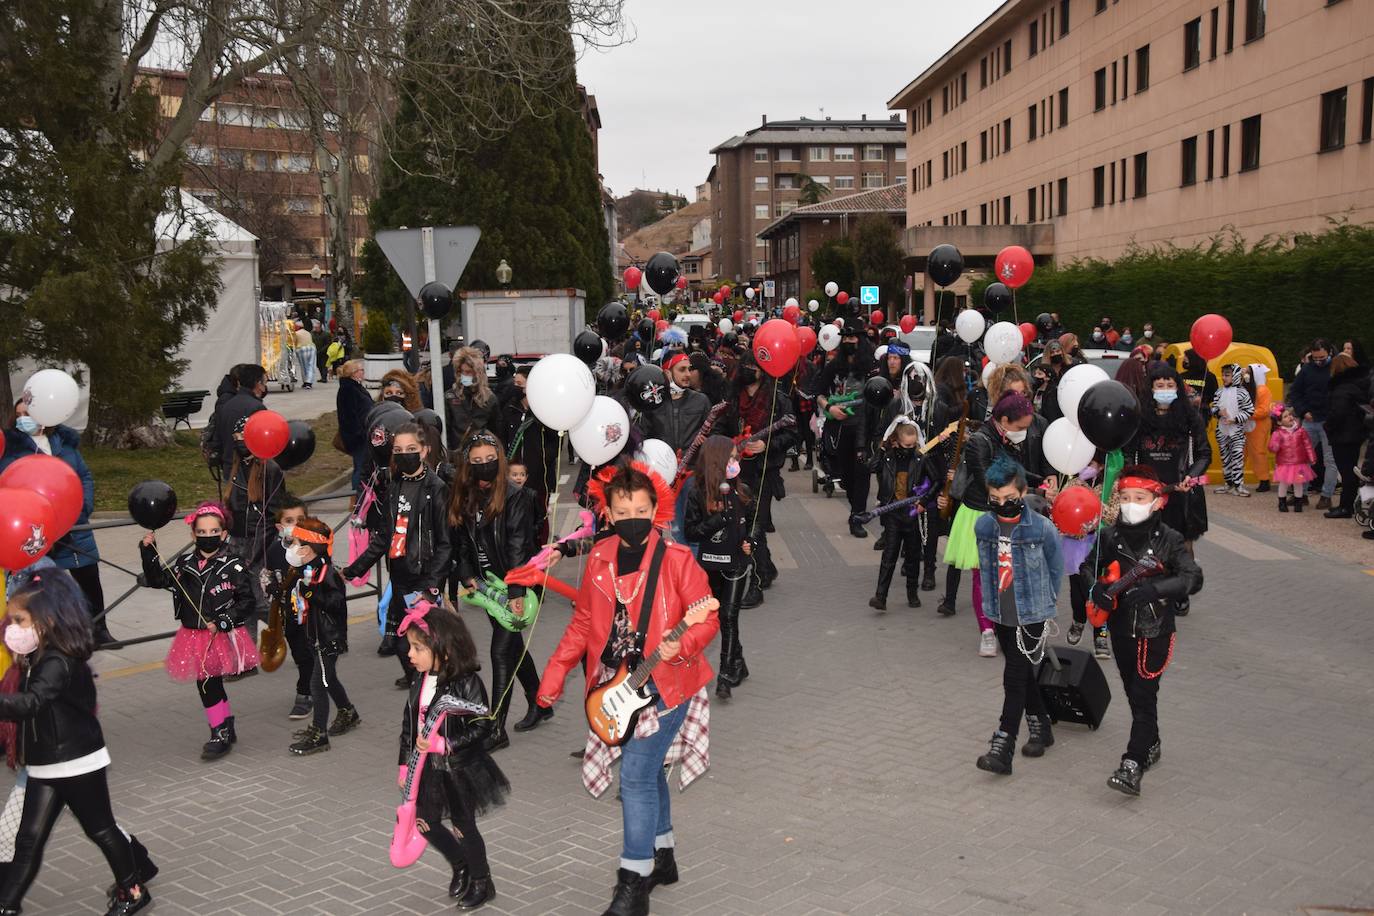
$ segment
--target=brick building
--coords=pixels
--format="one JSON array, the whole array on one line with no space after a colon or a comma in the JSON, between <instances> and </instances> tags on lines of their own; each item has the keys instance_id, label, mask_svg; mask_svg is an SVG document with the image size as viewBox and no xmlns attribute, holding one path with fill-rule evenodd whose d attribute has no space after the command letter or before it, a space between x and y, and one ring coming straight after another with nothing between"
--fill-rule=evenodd
<instances>
[{"instance_id":1,"label":"brick building","mask_svg":"<svg viewBox=\"0 0 1374 916\"><path fill-rule=\"evenodd\" d=\"M1251 243L1266 236L1321 230L1332 216L1363 223L1374 219L1374 6L1366 0L1009 0L888 102L909 117L906 251L911 269L922 270L929 249L945 241L959 246L967 264L986 267L1003 245L1022 244L1043 259L1116 258L1132 244L1196 244L1232 226ZM933 307L933 284L924 285L928 312Z\"/></svg>"},{"instance_id":2,"label":"brick building","mask_svg":"<svg viewBox=\"0 0 1374 916\"><path fill-rule=\"evenodd\" d=\"M319 165L307 117L285 76L262 75L251 77L206 109L184 148L186 163L183 181L185 190L259 236L261 298L272 300L332 295L327 239L329 235ZM352 202L350 215L355 258L369 233L366 214L373 192L370 153L359 144L353 153ZM162 117L169 120L177 114L186 90L186 73L146 68L140 71L141 79L158 98ZM336 132L326 131L326 147L335 157L341 152Z\"/></svg>"},{"instance_id":3,"label":"brick building","mask_svg":"<svg viewBox=\"0 0 1374 916\"><path fill-rule=\"evenodd\" d=\"M757 233L798 206L802 174L840 194L877 189L905 181L907 152L905 126L898 115L889 119L840 121L829 119L768 122L765 114L759 127L725 141L710 151L716 156L711 189L714 269L718 277L736 283L758 281L768 274L768 248Z\"/></svg>"},{"instance_id":4,"label":"brick building","mask_svg":"<svg viewBox=\"0 0 1374 916\"><path fill-rule=\"evenodd\" d=\"M905 228L906 210L906 192L901 184L848 195L828 197L818 203L797 207L771 223L758 233L767 246L768 269L767 278L776 281L776 296L784 300L790 296L801 297L810 291L822 289L830 278L813 276L810 266L811 256L821 246L831 240L847 237L860 217L874 213L888 216L900 228ZM889 290L889 295L902 292Z\"/></svg>"}]
</instances>

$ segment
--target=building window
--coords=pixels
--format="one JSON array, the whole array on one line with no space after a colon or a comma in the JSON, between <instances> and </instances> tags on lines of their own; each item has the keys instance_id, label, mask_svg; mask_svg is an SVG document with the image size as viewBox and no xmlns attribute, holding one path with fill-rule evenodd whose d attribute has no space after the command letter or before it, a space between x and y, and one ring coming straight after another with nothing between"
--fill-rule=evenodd
<instances>
[{"instance_id":1,"label":"building window","mask_svg":"<svg viewBox=\"0 0 1374 916\"><path fill-rule=\"evenodd\" d=\"M285 202L285 212L289 214L309 214L313 212L313 201L309 198L297 197L295 198L287 198Z\"/></svg>"},{"instance_id":2,"label":"building window","mask_svg":"<svg viewBox=\"0 0 1374 916\"><path fill-rule=\"evenodd\" d=\"M1059 91L1059 105L1058 126L1062 128L1067 126L1068 122L1069 95L1069 89L1066 86Z\"/></svg>"},{"instance_id":3,"label":"building window","mask_svg":"<svg viewBox=\"0 0 1374 916\"><path fill-rule=\"evenodd\" d=\"M1093 168L1093 208L1100 208L1105 205L1106 185L1106 174L1104 165Z\"/></svg>"},{"instance_id":4,"label":"building window","mask_svg":"<svg viewBox=\"0 0 1374 916\"><path fill-rule=\"evenodd\" d=\"M1106 107L1107 99L1107 84L1106 67L1097 70L1094 74L1094 111L1100 111Z\"/></svg>"},{"instance_id":5,"label":"building window","mask_svg":"<svg viewBox=\"0 0 1374 916\"><path fill-rule=\"evenodd\" d=\"M243 150L233 149L221 149L219 153L219 160L222 167L234 169L243 169L245 164L245 154Z\"/></svg>"},{"instance_id":6,"label":"building window","mask_svg":"<svg viewBox=\"0 0 1374 916\"><path fill-rule=\"evenodd\" d=\"M834 161L854 161L855 155L853 147L834 147Z\"/></svg>"},{"instance_id":7,"label":"building window","mask_svg":"<svg viewBox=\"0 0 1374 916\"><path fill-rule=\"evenodd\" d=\"M1367 78L1363 82L1362 108L1360 142L1369 142L1371 138L1371 133L1374 126L1374 78Z\"/></svg>"},{"instance_id":8,"label":"building window","mask_svg":"<svg viewBox=\"0 0 1374 916\"><path fill-rule=\"evenodd\" d=\"M942 180L948 180L950 173L950 161L949 163L950 154L948 150L942 152Z\"/></svg>"},{"instance_id":9,"label":"building window","mask_svg":"<svg viewBox=\"0 0 1374 916\"><path fill-rule=\"evenodd\" d=\"M949 102L949 86L947 85L942 88L942 114L948 114L950 105Z\"/></svg>"},{"instance_id":10,"label":"building window","mask_svg":"<svg viewBox=\"0 0 1374 916\"><path fill-rule=\"evenodd\" d=\"M1340 149L1345 143L1347 96L1347 87L1342 87L1325 93L1321 97L1321 115L1319 145L1321 151Z\"/></svg>"},{"instance_id":11,"label":"building window","mask_svg":"<svg viewBox=\"0 0 1374 916\"><path fill-rule=\"evenodd\" d=\"M1218 40L1218 31L1219 9L1214 7L1210 12L1209 51L1209 60L1215 60L1217 56Z\"/></svg>"},{"instance_id":12,"label":"building window","mask_svg":"<svg viewBox=\"0 0 1374 916\"><path fill-rule=\"evenodd\" d=\"M1011 136L1012 126L1011 118L1005 118L1002 126L1003 146L1003 152L1009 152L1012 144Z\"/></svg>"},{"instance_id":13,"label":"building window","mask_svg":"<svg viewBox=\"0 0 1374 916\"><path fill-rule=\"evenodd\" d=\"M283 158L284 170L289 172L302 173L310 172L311 166L311 160L309 155L303 154L291 154Z\"/></svg>"},{"instance_id":14,"label":"building window","mask_svg":"<svg viewBox=\"0 0 1374 916\"><path fill-rule=\"evenodd\" d=\"M885 161L884 149L881 145L866 145L863 151L863 161Z\"/></svg>"},{"instance_id":15,"label":"building window","mask_svg":"<svg viewBox=\"0 0 1374 916\"><path fill-rule=\"evenodd\" d=\"M1096 0L1095 14L1099 14L1103 12L1107 9L1107 0Z\"/></svg>"},{"instance_id":16,"label":"building window","mask_svg":"<svg viewBox=\"0 0 1374 916\"><path fill-rule=\"evenodd\" d=\"M1146 45L1136 50L1136 94L1148 90L1150 83L1150 46Z\"/></svg>"},{"instance_id":17,"label":"building window","mask_svg":"<svg viewBox=\"0 0 1374 916\"><path fill-rule=\"evenodd\" d=\"M779 175L776 177L775 186L778 190L797 190L797 180L795 175L788 174L786 175Z\"/></svg>"},{"instance_id":18,"label":"building window","mask_svg":"<svg viewBox=\"0 0 1374 916\"><path fill-rule=\"evenodd\" d=\"M967 101L967 71L960 74L960 103Z\"/></svg>"},{"instance_id":19,"label":"building window","mask_svg":"<svg viewBox=\"0 0 1374 916\"><path fill-rule=\"evenodd\" d=\"M767 273L767 264L766 260L755 260L755 275L763 275Z\"/></svg>"},{"instance_id":20,"label":"building window","mask_svg":"<svg viewBox=\"0 0 1374 916\"><path fill-rule=\"evenodd\" d=\"M1225 27L1226 31L1225 46L1226 53L1230 53L1233 49L1234 43L1235 1L1236 0L1227 0L1226 5L1226 22Z\"/></svg>"},{"instance_id":21,"label":"building window","mask_svg":"<svg viewBox=\"0 0 1374 916\"><path fill-rule=\"evenodd\" d=\"M1027 108L1028 128L1028 141L1033 141L1037 139L1037 105L1033 104Z\"/></svg>"},{"instance_id":22,"label":"building window","mask_svg":"<svg viewBox=\"0 0 1374 916\"><path fill-rule=\"evenodd\" d=\"M988 207L986 203L982 203L979 208L980 216L980 225L988 225Z\"/></svg>"},{"instance_id":23,"label":"building window","mask_svg":"<svg viewBox=\"0 0 1374 916\"><path fill-rule=\"evenodd\" d=\"M1214 130L1208 130L1207 134L1206 155L1206 181L1212 181L1214 176Z\"/></svg>"},{"instance_id":24,"label":"building window","mask_svg":"<svg viewBox=\"0 0 1374 916\"><path fill-rule=\"evenodd\" d=\"M1264 36L1266 27L1267 0L1246 0L1245 13L1245 39L1247 43L1258 39Z\"/></svg>"},{"instance_id":25,"label":"building window","mask_svg":"<svg viewBox=\"0 0 1374 916\"><path fill-rule=\"evenodd\" d=\"M764 239L756 237L755 242L755 248L766 248L768 243Z\"/></svg>"},{"instance_id":26,"label":"building window","mask_svg":"<svg viewBox=\"0 0 1374 916\"><path fill-rule=\"evenodd\" d=\"M1221 172L1221 177L1228 177L1230 169L1230 124L1222 126Z\"/></svg>"},{"instance_id":27,"label":"building window","mask_svg":"<svg viewBox=\"0 0 1374 916\"><path fill-rule=\"evenodd\" d=\"M754 213L755 219L766 220L769 216L769 208L767 204L759 204L754 206Z\"/></svg>"},{"instance_id":28,"label":"building window","mask_svg":"<svg viewBox=\"0 0 1374 916\"><path fill-rule=\"evenodd\" d=\"M1182 141L1181 148L1181 185L1186 187L1196 184L1197 170L1197 137L1193 136Z\"/></svg>"},{"instance_id":29,"label":"building window","mask_svg":"<svg viewBox=\"0 0 1374 916\"><path fill-rule=\"evenodd\" d=\"M1036 191L1033 187L1027 190L1027 200L1028 212L1027 223L1034 223L1036 220Z\"/></svg>"},{"instance_id":30,"label":"building window","mask_svg":"<svg viewBox=\"0 0 1374 916\"><path fill-rule=\"evenodd\" d=\"M855 186L855 180L854 176L836 176L834 180L836 190L853 189Z\"/></svg>"},{"instance_id":31,"label":"building window","mask_svg":"<svg viewBox=\"0 0 1374 916\"><path fill-rule=\"evenodd\" d=\"M767 176L756 176L754 179L754 191L767 191L769 187L769 180Z\"/></svg>"},{"instance_id":32,"label":"building window","mask_svg":"<svg viewBox=\"0 0 1374 916\"><path fill-rule=\"evenodd\" d=\"M796 209L797 205L795 201L784 201L776 204L774 214L775 218L779 218L786 215Z\"/></svg>"},{"instance_id":33,"label":"building window","mask_svg":"<svg viewBox=\"0 0 1374 916\"><path fill-rule=\"evenodd\" d=\"M1012 43L1011 39L1007 39L1004 43L1003 48L1003 58L1004 74L1010 74L1012 67Z\"/></svg>"},{"instance_id":34,"label":"building window","mask_svg":"<svg viewBox=\"0 0 1374 916\"><path fill-rule=\"evenodd\" d=\"M988 138L987 131L985 130L980 133L980 162L986 162L988 158Z\"/></svg>"},{"instance_id":35,"label":"building window","mask_svg":"<svg viewBox=\"0 0 1374 916\"><path fill-rule=\"evenodd\" d=\"M1067 215L1068 187L1068 177L1062 177L1058 180L1057 197L1057 202L1058 206L1057 215L1061 217Z\"/></svg>"},{"instance_id":36,"label":"building window","mask_svg":"<svg viewBox=\"0 0 1374 916\"><path fill-rule=\"evenodd\" d=\"M830 161L830 148L822 146L814 146L809 148L808 155L809 160L814 161Z\"/></svg>"},{"instance_id":37,"label":"building window","mask_svg":"<svg viewBox=\"0 0 1374 916\"><path fill-rule=\"evenodd\" d=\"M1028 57L1032 57L1036 56L1038 52L1039 32L1039 20L1032 20L1029 24L1029 42Z\"/></svg>"},{"instance_id":38,"label":"building window","mask_svg":"<svg viewBox=\"0 0 1374 916\"><path fill-rule=\"evenodd\" d=\"M980 89L986 88L988 81L988 65L987 58L983 57L980 61Z\"/></svg>"},{"instance_id":39,"label":"building window","mask_svg":"<svg viewBox=\"0 0 1374 916\"><path fill-rule=\"evenodd\" d=\"M1256 115L1241 121L1241 136L1240 171L1244 172L1257 169L1260 165L1261 117Z\"/></svg>"},{"instance_id":40,"label":"building window","mask_svg":"<svg viewBox=\"0 0 1374 916\"><path fill-rule=\"evenodd\" d=\"M1134 198L1141 198L1147 195L1148 174L1148 152L1144 152L1134 155Z\"/></svg>"},{"instance_id":41,"label":"building window","mask_svg":"<svg viewBox=\"0 0 1374 916\"><path fill-rule=\"evenodd\" d=\"M777 161L784 162L794 162L798 161L796 148L779 148L777 155Z\"/></svg>"},{"instance_id":42,"label":"building window","mask_svg":"<svg viewBox=\"0 0 1374 916\"><path fill-rule=\"evenodd\" d=\"M1003 222L1008 225L1012 225L1013 219L1011 205L1011 198L1009 194L1003 198Z\"/></svg>"},{"instance_id":43,"label":"building window","mask_svg":"<svg viewBox=\"0 0 1374 916\"><path fill-rule=\"evenodd\" d=\"M1059 9L1059 36L1064 37L1069 33L1070 21L1070 0L1060 0Z\"/></svg>"},{"instance_id":44,"label":"building window","mask_svg":"<svg viewBox=\"0 0 1374 916\"><path fill-rule=\"evenodd\" d=\"M1110 195L1109 202L1114 205L1118 200L1117 187L1117 163L1114 159L1110 164L1110 171L1109 175L1110 187ZM1124 182L1124 166L1123 164L1122 174L1122 178Z\"/></svg>"},{"instance_id":45,"label":"building window","mask_svg":"<svg viewBox=\"0 0 1374 916\"><path fill-rule=\"evenodd\" d=\"M895 175L893 183L897 185L904 185L908 182L905 174L900 174L896 176Z\"/></svg>"},{"instance_id":46,"label":"building window","mask_svg":"<svg viewBox=\"0 0 1374 916\"><path fill-rule=\"evenodd\" d=\"M893 148L893 158L895 162L905 162L907 159L907 150L904 145L900 145Z\"/></svg>"},{"instance_id":47,"label":"building window","mask_svg":"<svg viewBox=\"0 0 1374 916\"><path fill-rule=\"evenodd\" d=\"M1118 97L1118 65L1114 60L1111 66L1111 104L1115 105Z\"/></svg>"},{"instance_id":48,"label":"building window","mask_svg":"<svg viewBox=\"0 0 1374 916\"><path fill-rule=\"evenodd\" d=\"M815 176L811 176L811 180L820 185L827 187L829 187L831 183L831 177L827 175L817 175Z\"/></svg>"},{"instance_id":49,"label":"building window","mask_svg":"<svg viewBox=\"0 0 1374 916\"><path fill-rule=\"evenodd\" d=\"M212 147L206 147L188 143L183 146L187 160L194 164L210 166L215 164L216 158L216 150Z\"/></svg>"},{"instance_id":50,"label":"building window","mask_svg":"<svg viewBox=\"0 0 1374 916\"><path fill-rule=\"evenodd\" d=\"M879 172L865 172L862 177L862 187L865 189L871 189L884 187L885 183L883 173Z\"/></svg>"},{"instance_id":51,"label":"building window","mask_svg":"<svg viewBox=\"0 0 1374 916\"><path fill-rule=\"evenodd\" d=\"M1185 25L1184 40L1184 71L1192 70L1200 66L1201 58L1201 21L1200 17L1189 22Z\"/></svg>"},{"instance_id":52,"label":"building window","mask_svg":"<svg viewBox=\"0 0 1374 916\"><path fill-rule=\"evenodd\" d=\"M756 148L754 151L754 162L765 162L769 161L768 150L765 148Z\"/></svg>"}]
</instances>

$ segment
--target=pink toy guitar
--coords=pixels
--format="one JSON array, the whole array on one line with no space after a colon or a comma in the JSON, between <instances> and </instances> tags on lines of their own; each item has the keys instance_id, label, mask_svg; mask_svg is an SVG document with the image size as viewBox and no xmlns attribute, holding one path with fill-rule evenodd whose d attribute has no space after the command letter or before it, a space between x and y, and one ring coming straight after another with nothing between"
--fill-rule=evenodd
<instances>
[{"instance_id":1,"label":"pink toy guitar","mask_svg":"<svg viewBox=\"0 0 1374 916\"><path fill-rule=\"evenodd\" d=\"M577 529L560 539L553 545L546 546L542 549L524 565L542 570L547 568L557 546L571 541L595 535L594 514L586 509L579 512L580 525Z\"/></svg>"},{"instance_id":2,"label":"pink toy guitar","mask_svg":"<svg viewBox=\"0 0 1374 916\"><path fill-rule=\"evenodd\" d=\"M419 784L419 777L428 753L413 747L408 763L406 782L401 790L403 801L396 811L396 821L390 846L390 860L394 867L405 868L417 861L428 844L416 826L416 800ZM489 713L487 707L444 695L436 698L427 711L421 735L427 739L437 730L446 715L453 714L482 716Z\"/></svg>"}]
</instances>

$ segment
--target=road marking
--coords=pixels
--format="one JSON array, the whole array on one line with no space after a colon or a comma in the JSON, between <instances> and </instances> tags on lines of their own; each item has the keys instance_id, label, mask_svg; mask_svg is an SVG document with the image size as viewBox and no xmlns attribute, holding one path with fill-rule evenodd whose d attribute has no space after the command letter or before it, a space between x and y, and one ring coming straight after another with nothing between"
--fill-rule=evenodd
<instances>
[{"instance_id":1,"label":"road marking","mask_svg":"<svg viewBox=\"0 0 1374 916\"><path fill-rule=\"evenodd\" d=\"M1364 573L1371 576L1374 576L1374 569L1367 569L1362 571L1364 572Z\"/></svg>"},{"instance_id":2,"label":"road marking","mask_svg":"<svg viewBox=\"0 0 1374 916\"><path fill-rule=\"evenodd\" d=\"M1298 560L1296 556L1229 529L1212 524L1203 539L1204 543L1214 544L1243 558L1258 561L1287 561Z\"/></svg>"},{"instance_id":3,"label":"road marking","mask_svg":"<svg viewBox=\"0 0 1374 916\"><path fill-rule=\"evenodd\" d=\"M98 677L107 679L124 677L151 671L164 667L164 661L159 660L138 665L130 666L100 673Z\"/></svg>"}]
</instances>

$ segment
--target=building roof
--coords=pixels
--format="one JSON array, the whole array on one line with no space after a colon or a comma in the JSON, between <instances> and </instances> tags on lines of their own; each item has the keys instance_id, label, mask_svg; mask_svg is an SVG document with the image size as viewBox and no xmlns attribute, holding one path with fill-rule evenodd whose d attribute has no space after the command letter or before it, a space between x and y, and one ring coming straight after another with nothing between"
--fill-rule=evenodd
<instances>
[{"instance_id":1,"label":"building roof","mask_svg":"<svg viewBox=\"0 0 1374 916\"><path fill-rule=\"evenodd\" d=\"M995 10L936 61L889 100L887 108L904 110L910 108L915 96L922 94L926 84L938 76L943 80L943 72L955 61L963 58L966 52L979 43L1018 8L1032 5L1032 0L1007 0Z\"/></svg>"},{"instance_id":2,"label":"building roof","mask_svg":"<svg viewBox=\"0 0 1374 916\"><path fill-rule=\"evenodd\" d=\"M713 248L708 246L687 253L680 257L688 258L702 259L710 255L711 255Z\"/></svg>"},{"instance_id":3,"label":"building roof","mask_svg":"<svg viewBox=\"0 0 1374 916\"><path fill-rule=\"evenodd\" d=\"M896 134L904 138L906 126L901 117L839 121L830 119L816 120L805 118L794 121L766 122L742 135L737 135L717 145L710 152L756 145L779 144L792 144L857 143L864 142L874 134ZM880 142L905 142L884 137Z\"/></svg>"},{"instance_id":4,"label":"building roof","mask_svg":"<svg viewBox=\"0 0 1374 916\"><path fill-rule=\"evenodd\" d=\"M894 184L884 187L841 196L831 196L817 203L799 207L777 219L758 233L760 237L769 237L789 221L811 218L824 218L832 215L874 213L906 214L906 185Z\"/></svg>"}]
</instances>

